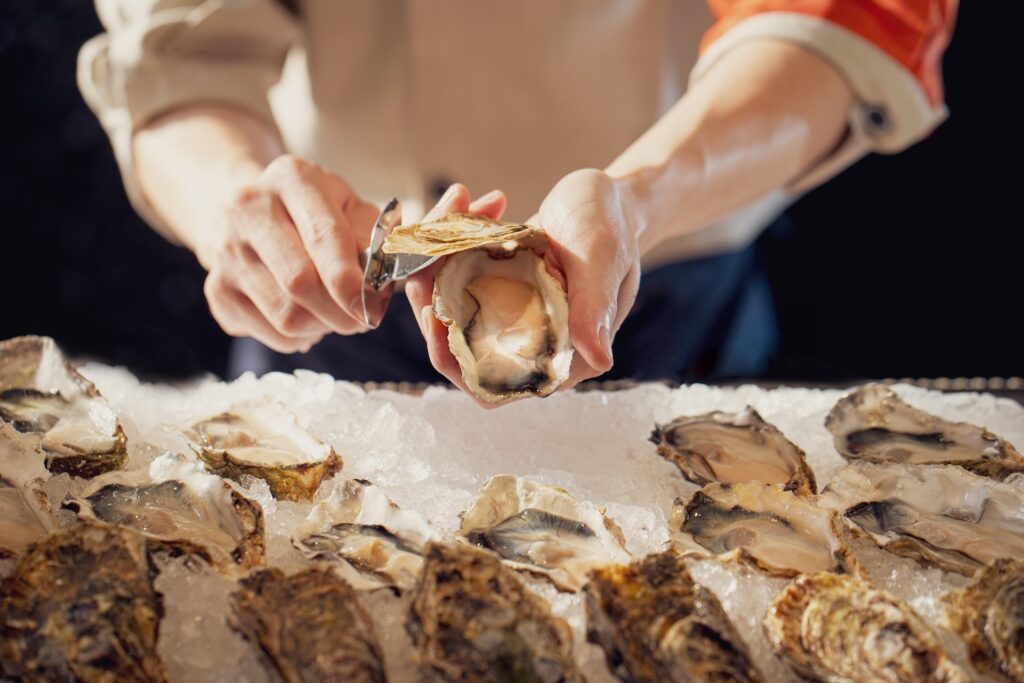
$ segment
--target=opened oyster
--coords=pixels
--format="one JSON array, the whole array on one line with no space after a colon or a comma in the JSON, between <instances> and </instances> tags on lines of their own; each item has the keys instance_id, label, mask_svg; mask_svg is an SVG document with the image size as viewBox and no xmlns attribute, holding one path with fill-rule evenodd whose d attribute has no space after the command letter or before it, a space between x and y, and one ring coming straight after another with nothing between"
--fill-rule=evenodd
<instances>
[{"instance_id":1,"label":"opened oyster","mask_svg":"<svg viewBox=\"0 0 1024 683\"><path fill-rule=\"evenodd\" d=\"M403 590L413 587L422 566L423 544L438 537L419 513L400 509L370 482L363 480L348 480L336 484L336 488L328 499L314 506L306 520L293 533L293 543L303 554L312 559L339 562L363 574L364 581L349 581L357 588L370 588L382 585L393 585Z\"/></svg>"},{"instance_id":2,"label":"opened oyster","mask_svg":"<svg viewBox=\"0 0 1024 683\"><path fill-rule=\"evenodd\" d=\"M150 545L176 553L194 554L224 569L233 564L249 567L262 563L264 552L264 521L261 506L240 494L219 477L200 471L198 462L183 455L168 453L152 461L147 477L136 473L112 473L96 480L91 488L80 497L65 501L63 507L75 511L82 519L95 520L132 528L152 540Z\"/></svg>"},{"instance_id":3,"label":"opened oyster","mask_svg":"<svg viewBox=\"0 0 1024 683\"><path fill-rule=\"evenodd\" d=\"M259 649L266 662L287 683L299 683L309 681L342 681L356 683L384 683L385 675L380 651L369 616L360 604L352 587L327 569L310 569L288 576L276 568L259 571L239 582L239 589L232 596L231 626Z\"/></svg>"},{"instance_id":4,"label":"opened oyster","mask_svg":"<svg viewBox=\"0 0 1024 683\"><path fill-rule=\"evenodd\" d=\"M448 257L435 278L433 309L436 317L448 328L449 348L459 364L467 386L480 400L494 404L515 397L549 395L568 378L573 352L568 330L568 299L562 284L548 272L543 258L547 237L542 230L524 225L505 224L463 214L450 214L439 221L398 227L384 242L384 251Z\"/></svg>"},{"instance_id":5,"label":"opened oyster","mask_svg":"<svg viewBox=\"0 0 1024 683\"><path fill-rule=\"evenodd\" d=\"M161 595L153 587L154 570L142 536L128 529L98 524L83 524L53 534L31 547L19 562L13 575L0 583L0 679L7 681L104 681L163 682L168 679L157 650L159 623L163 613Z\"/></svg>"},{"instance_id":6,"label":"opened oyster","mask_svg":"<svg viewBox=\"0 0 1024 683\"><path fill-rule=\"evenodd\" d=\"M821 503L842 512L846 518L871 535L879 545L890 552L934 564L946 570L970 576L981 566L999 558L1024 558L1024 492L1012 486L972 474L958 467L887 464L854 463L837 473L821 495Z\"/></svg>"},{"instance_id":7,"label":"opened oyster","mask_svg":"<svg viewBox=\"0 0 1024 683\"><path fill-rule=\"evenodd\" d=\"M728 413L717 411L693 417L680 417L663 426L656 426L649 439L656 445L659 454L677 466L685 478L700 485L716 482L733 483L756 481L766 484L784 484L786 488L801 495L817 493L814 474L806 463L804 451L788 440L776 427L766 422L752 407L738 413Z\"/></svg>"},{"instance_id":8,"label":"opened oyster","mask_svg":"<svg viewBox=\"0 0 1024 683\"><path fill-rule=\"evenodd\" d=\"M843 572L860 572L859 567L847 545L841 520L834 511L822 508L786 490L780 485L764 485L760 481L735 484L710 484L694 494L685 506L677 499L670 524L673 538L678 549L687 554L702 554L693 548L693 542L725 561L735 561L753 565L772 575L785 576L824 571Z\"/></svg>"},{"instance_id":9,"label":"opened oyster","mask_svg":"<svg viewBox=\"0 0 1024 683\"><path fill-rule=\"evenodd\" d=\"M274 498L300 502L310 502L323 480L341 470L342 460L330 446L319 441L299 426L294 416L278 406L250 403L233 407L230 411L196 423L188 433L193 441L193 447L208 468L221 476L241 482L244 474L266 480Z\"/></svg>"},{"instance_id":10,"label":"opened oyster","mask_svg":"<svg viewBox=\"0 0 1024 683\"><path fill-rule=\"evenodd\" d=\"M1024 471L1024 459L1011 444L982 428L970 424L950 422L910 406L886 385L874 384L860 387L839 401L827 417L825 425L834 437L837 450L847 459L881 463L890 462L906 464L948 464L957 465L977 474L999 479Z\"/></svg>"},{"instance_id":11,"label":"opened oyster","mask_svg":"<svg viewBox=\"0 0 1024 683\"><path fill-rule=\"evenodd\" d=\"M979 570L971 584L964 589L947 596L947 614L951 627L962 635L967 643L971 662L978 669L1001 677L1013 683L1024 683L1024 560L1003 559Z\"/></svg>"},{"instance_id":12,"label":"opened oyster","mask_svg":"<svg viewBox=\"0 0 1024 683\"><path fill-rule=\"evenodd\" d=\"M637 561L628 566L616 565L596 569L584 589L589 640L603 648L609 668L620 680L641 683L689 683L693 681L733 681L737 683L759 683L763 679L752 663L747 649L713 592L694 583L683 560L672 552L662 552Z\"/></svg>"},{"instance_id":13,"label":"opened oyster","mask_svg":"<svg viewBox=\"0 0 1024 683\"><path fill-rule=\"evenodd\" d=\"M621 529L599 509L586 507L571 497L565 490L552 486L530 482L511 475L498 475L488 481L467 511L463 513L459 534L471 543L493 550L515 568L544 576L562 590L575 591L582 587L592 569L601 565L630 561Z\"/></svg>"},{"instance_id":14,"label":"opened oyster","mask_svg":"<svg viewBox=\"0 0 1024 683\"><path fill-rule=\"evenodd\" d=\"M415 644L425 680L459 681L469 683L496 681L525 681L551 683L582 683L583 679L575 665L572 652L572 633L566 622L552 615L547 602L525 588L521 580L492 553L464 544L442 544L431 542L426 547L422 576L412 595L407 626Z\"/></svg>"},{"instance_id":15,"label":"opened oyster","mask_svg":"<svg viewBox=\"0 0 1024 683\"><path fill-rule=\"evenodd\" d=\"M44 455L46 470L87 478L122 467L127 456L125 435L115 415L92 384L68 364L51 338L27 336L0 342L0 422L6 422L32 442Z\"/></svg>"},{"instance_id":16,"label":"opened oyster","mask_svg":"<svg viewBox=\"0 0 1024 683\"><path fill-rule=\"evenodd\" d=\"M0 423L0 559L8 558L21 553L28 545L42 537L54 527L49 504L42 486L43 480L48 476L42 465L42 457L35 448L14 434L4 438L14 430L10 425Z\"/></svg>"},{"instance_id":17,"label":"opened oyster","mask_svg":"<svg viewBox=\"0 0 1024 683\"><path fill-rule=\"evenodd\" d=\"M765 629L769 639L780 654L801 674L811 680L833 683L872 683L879 681L898 683L967 683L970 679L946 654L928 625L918 617L908 605L891 594L873 588L858 578L828 573L798 577L777 596L765 620Z\"/></svg>"}]
</instances>

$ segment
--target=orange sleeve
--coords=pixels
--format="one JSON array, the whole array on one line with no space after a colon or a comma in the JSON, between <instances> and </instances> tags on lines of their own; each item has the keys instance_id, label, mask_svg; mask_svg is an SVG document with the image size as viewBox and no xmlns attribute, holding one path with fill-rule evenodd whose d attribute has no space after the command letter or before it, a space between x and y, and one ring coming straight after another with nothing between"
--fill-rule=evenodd
<instances>
[{"instance_id":1,"label":"orange sleeve","mask_svg":"<svg viewBox=\"0 0 1024 683\"><path fill-rule=\"evenodd\" d=\"M819 18L837 25L869 41L910 72L920 85L932 105L939 105L944 100L940 58L950 40L959 0L707 0L716 21L702 41L701 52L736 25L755 15L770 12L790 13Z\"/></svg>"}]
</instances>

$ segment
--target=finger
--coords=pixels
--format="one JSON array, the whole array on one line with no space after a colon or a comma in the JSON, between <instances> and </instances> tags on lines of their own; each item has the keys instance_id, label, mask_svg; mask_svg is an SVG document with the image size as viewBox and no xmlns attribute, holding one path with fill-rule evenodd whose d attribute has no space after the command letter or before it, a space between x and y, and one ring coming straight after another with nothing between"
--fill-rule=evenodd
<instances>
[{"instance_id":1,"label":"finger","mask_svg":"<svg viewBox=\"0 0 1024 683\"><path fill-rule=\"evenodd\" d=\"M287 337L304 337L321 336L329 332L330 328L297 303L293 301L280 289L269 270L262 262L254 250L245 246L240 253L241 266L237 270L237 287L255 306L263 317L281 334Z\"/></svg>"},{"instance_id":2,"label":"finger","mask_svg":"<svg viewBox=\"0 0 1024 683\"><path fill-rule=\"evenodd\" d=\"M446 191L434 206L427 213L423 218L423 222L435 221L452 212L468 212L471 200L471 196L467 187L460 183L454 183L448 187Z\"/></svg>"},{"instance_id":3,"label":"finger","mask_svg":"<svg viewBox=\"0 0 1024 683\"><path fill-rule=\"evenodd\" d=\"M459 388L469 392L462 376L461 368L449 349L447 339L447 328L434 315L431 306L425 306L420 309L417 319L427 344L428 352L431 362L435 369Z\"/></svg>"},{"instance_id":4,"label":"finger","mask_svg":"<svg viewBox=\"0 0 1024 683\"><path fill-rule=\"evenodd\" d=\"M507 206L507 198L505 194L499 190L493 190L471 202L468 208L468 212L475 215L484 216L493 220L500 220Z\"/></svg>"},{"instance_id":5,"label":"finger","mask_svg":"<svg viewBox=\"0 0 1024 683\"><path fill-rule=\"evenodd\" d=\"M248 297L240 291L221 282L211 275L207 279L204 287L213 317L226 333L232 336L250 336L276 351L282 353L306 352L321 339L317 336L309 337L289 337L278 332L264 317Z\"/></svg>"}]
</instances>

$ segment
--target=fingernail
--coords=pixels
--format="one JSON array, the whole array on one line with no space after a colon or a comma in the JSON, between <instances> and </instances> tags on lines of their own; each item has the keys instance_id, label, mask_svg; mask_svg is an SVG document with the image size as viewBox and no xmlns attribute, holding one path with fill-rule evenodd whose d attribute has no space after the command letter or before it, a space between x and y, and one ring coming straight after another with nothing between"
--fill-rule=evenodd
<instances>
[{"instance_id":1,"label":"fingernail","mask_svg":"<svg viewBox=\"0 0 1024 683\"><path fill-rule=\"evenodd\" d=\"M457 189L457 184L453 183L453 184L449 186L441 198L438 202L438 205L443 205L449 203L454 197L456 193Z\"/></svg>"},{"instance_id":2,"label":"fingernail","mask_svg":"<svg viewBox=\"0 0 1024 683\"><path fill-rule=\"evenodd\" d=\"M610 334L610 313L603 321L599 323L597 330L597 339L607 359L607 367L595 369L606 370L611 368L613 363L613 357Z\"/></svg>"},{"instance_id":3,"label":"fingernail","mask_svg":"<svg viewBox=\"0 0 1024 683\"><path fill-rule=\"evenodd\" d=\"M500 197L500 191L496 189L487 193L476 199L473 203L476 204L485 204L495 200Z\"/></svg>"}]
</instances>

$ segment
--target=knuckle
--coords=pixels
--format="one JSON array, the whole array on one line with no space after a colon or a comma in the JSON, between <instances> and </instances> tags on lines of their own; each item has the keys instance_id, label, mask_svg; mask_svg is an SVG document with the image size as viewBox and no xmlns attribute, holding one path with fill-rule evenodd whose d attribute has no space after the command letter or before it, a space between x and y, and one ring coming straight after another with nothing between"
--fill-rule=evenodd
<instances>
[{"instance_id":1,"label":"knuckle","mask_svg":"<svg viewBox=\"0 0 1024 683\"><path fill-rule=\"evenodd\" d=\"M316 287L317 275L313 268L308 266L304 266L295 270L286 277L284 283L284 287L287 293L292 296L297 298L306 296Z\"/></svg>"},{"instance_id":2,"label":"knuckle","mask_svg":"<svg viewBox=\"0 0 1024 683\"><path fill-rule=\"evenodd\" d=\"M254 185L247 185L236 189L229 196L227 200L227 205L229 212L236 213L243 213L262 206L267 202L267 193L265 189Z\"/></svg>"},{"instance_id":3,"label":"knuckle","mask_svg":"<svg viewBox=\"0 0 1024 683\"><path fill-rule=\"evenodd\" d=\"M285 334L296 334L302 332L307 322L307 315L299 306L292 304L286 304L279 313L277 317L278 328Z\"/></svg>"}]
</instances>

